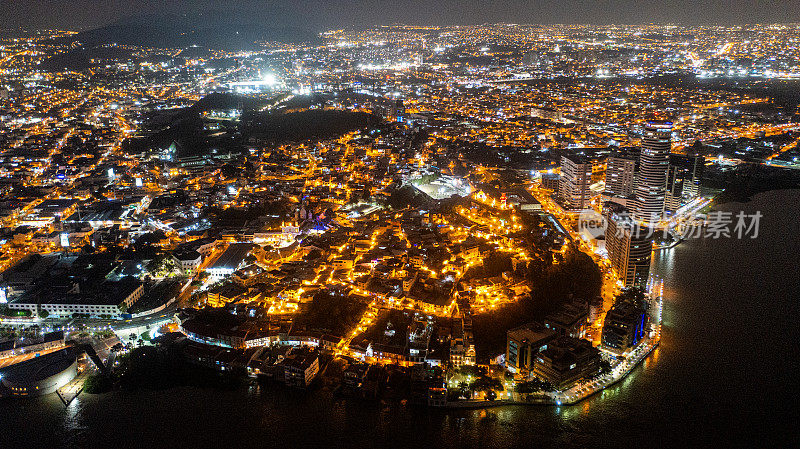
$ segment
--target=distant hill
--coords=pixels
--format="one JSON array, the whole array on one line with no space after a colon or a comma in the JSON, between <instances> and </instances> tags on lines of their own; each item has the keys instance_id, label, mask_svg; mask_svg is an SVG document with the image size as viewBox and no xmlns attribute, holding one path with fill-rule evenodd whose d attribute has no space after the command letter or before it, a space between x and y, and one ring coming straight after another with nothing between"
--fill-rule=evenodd
<instances>
[{"instance_id":1,"label":"distant hill","mask_svg":"<svg viewBox=\"0 0 800 449\"><path fill-rule=\"evenodd\" d=\"M66 69L75 71L79 71L87 69L99 64L103 61L133 61L137 60L129 50L117 47L109 46L99 46L91 48L80 48L64 53L55 55L42 62L38 67L42 70L56 72L62 71ZM91 60L95 60L93 65Z\"/></svg>"},{"instance_id":2,"label":"distant hill","mask_svg":"<svg viewBox=\"0 0 800 449\"><path fill-rule=\"evenodd\" d=\"M76 50L55 55L41 62L38 67L40 70L52 72L60 72L65 70L76 71L81 71L92 67L91 63L87 54L84 50Z\"/></svg>"},{"instance_id":3,"label":"distant hill","mask_svg":"<svg viewBox=\"0 0 800 449\"><path fill-rule=\"evenodd\" d=\"M186 59L211 59L213 55L212 51L204 47L198 46L193 46L186 48L177 54L177 56Z\"/></svg>"},{"instance_id":4,"label":"distant hill","mask_svg":"<svg viewBox=\"0 0 800 449\"><path fill-rule=\"evenodd\" d=\"M204 14L189 14L147 15L124 18L107 26L82 32L64 39L80 42L88 47L112 43L150 47L167 48L187 48L195 45L211 49L228 50L244 50L255 49L257 41L276 41L289 43L308 42L316 42L320 39L316 33L303 28L274 25L279 22L238 15L233 12L212 12Z\"/></svg>"},{"instance_id":5,"label":"distant hill","mask_svg":"<svg viewBox=\"0 0 800 449\"><path fill-rule=\"evenodd\" d=\"M396 188L391 191L388 203L393 209L403 209L407 207L418 209L430 209L436 204L436 200L427 195L411 185L403 185L403 186Z\"/></svg>"},{"instance_id":6,"label":"distant hill","mask_svg":"<svg viewBox=\"0 0 800 449\"><path fill-rule=\"evenodd\" d=\"M201 99L192 106L176 112L168 117L162 117L156 122L154 118L148 121L146 126L155 131L147 137L126 140L122 147L126 152L136 153L150 149L163 149L175 142L178 148L178 156L208 155L215 150L219 153L239 153L244 147L244 143L251 137L279 144L294 141L333 138L349 132L377 125L381 119L368 113L333 110L311 110L288 113L271 113L257 111L261 100L225 93L213 93ZM241 122L223 122L221 130L207 130L204 126L203 112L215 109L226 109L240 106L244 109Z\"/></svg>"},{"instance_id":7,"label":"distant hill","mask_svg":"<svg viewBox=\"0 0 800 449\"><path fill-rule=\"evenodd\" d=\"M361 112L352 112L336 110L322 110L318 109L282 114L259 113L242 119L242 128L243 134L277 142L300 141L311 139L323 139L332 138L353 131L378 125L380 119L373 115Z\"/></svg>"},{"instance_id":8,"label":"distant hill","mask_svg":"<svg viewBox=\"0 0 800 449\"><path fill-rule=\"evenodd\" d=\"M261 100L251 97L236 94L215 92L207 95L199 100L190 108L189 112L193 112L200 113L217 109L232 109L241 107L246 110L250 110L260 108L266 100Z\"/></svg>"}]
</instances>

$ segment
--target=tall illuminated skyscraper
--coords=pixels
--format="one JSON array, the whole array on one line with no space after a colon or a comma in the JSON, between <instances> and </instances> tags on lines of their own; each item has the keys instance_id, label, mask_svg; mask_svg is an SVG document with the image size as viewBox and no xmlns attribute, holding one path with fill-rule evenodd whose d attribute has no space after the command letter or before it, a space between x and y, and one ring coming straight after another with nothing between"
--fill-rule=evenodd
<instances>
[{"instance_id":1,"label":"tall illuminated skyscraper","mask_svg":"<svg viewBox=\"0 0 800 449\"><path fill-rule=\"evenodd\" d=\"M649 122L645 128L640 156L639 171L635 193L635 199L634 216L637 220L649 223L660 220L663 216L665 204L667 174L669 167L669 158L671 147L672 122Z\"/></svg>"},{"instance_id":2,"label":"tall illuminated skyscraper","mask_svg":"<svg viewBox=\"0 0 800 449\"><path fill-rule=\"evenodd\" d=\"M592 163L584 155L569 154L562 156L561 163L561 177L559 185L559 194L562 205L567 209L574 210L589 208L592 197L592 191L590 190L592 171Z\"/></svg>"},{"instance_id":3,"label":"tall illuminated skyscraper","mask_svg":"<svg viewBox=\"0 0 800 449\"><path fill-rule=\"evenodd\" d=\"M627 197L634 193L637 165L639 158L639 152L633 149L626 149L614 151L608 158L605 181L605 191L608 196Z\"/></svg>"},{"instance_id":4,"label":"tall illuminated skyscraper","mask_svg":"<svg viewBox=\"0 0 800 449\"><path fill-rule=\"evenodd\" d=\"M651 262L651 255L653 243L653 234L649 229L641 227L633 221L624 207L616 203L608 202L604 204L604 216L607 226L605 234L605 241L606 247L612 267L616 272L619 278L627 288L634 286L644 290L648 281Z\"/></svg>"}]
</instances>

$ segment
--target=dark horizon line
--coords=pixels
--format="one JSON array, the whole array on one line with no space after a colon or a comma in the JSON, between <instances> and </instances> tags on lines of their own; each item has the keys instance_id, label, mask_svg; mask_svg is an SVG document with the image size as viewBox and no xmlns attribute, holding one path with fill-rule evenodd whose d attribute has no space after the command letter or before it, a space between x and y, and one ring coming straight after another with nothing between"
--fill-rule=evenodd
<instances>
[{"instance_id":1,"label":"dark horizon line","mask_svg":"<svg viewBox=\"0 0 800 449\"><path fill-rule=\"evenodd\" d=\"M436 27L465 27L501 25L520 26L581 26L614 27L659 26L672 26L683 28L724 27L731 28L737 27L772 26L800 26L800 22L761 22L733 23L713 22L690 24L683 24L675 22L631 22L627 23L573 22L538 22L534 23L504 22L458 23L439 24L409 23L398 22L387 24L358 25L334 26L320 30L316 27L288 26L286 28L306 28L310 30L322 32L337 30L362 29L402 26L411 28ZM104 25L89 27L63 28L57 27L28 27L24 26L12 27L0 27L0 31L66 31L81 32L105 28L130 18L137 17L136 15L130 15L115 20Z\"/></svg>"}]
</instances>

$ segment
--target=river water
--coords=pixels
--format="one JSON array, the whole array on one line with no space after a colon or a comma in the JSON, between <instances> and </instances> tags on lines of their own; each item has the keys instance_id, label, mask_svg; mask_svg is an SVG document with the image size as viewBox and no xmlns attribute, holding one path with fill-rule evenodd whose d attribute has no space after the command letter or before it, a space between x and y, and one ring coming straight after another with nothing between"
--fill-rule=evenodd
<instances>
[{"instance_id":1,"label":"river water","mask_svg":"<svg viewBox=\"0 0 800 449\"><path fill-rule=\"evenodd\" d=\"M798 301L800 297L800 271L796 268L800 246L800 190L765 192L747 204L731 203L721 207L727 211L763 212L758 239L709 239L689 241L656 256L655 272L665 280L664 326L661 346L624 381L574 407L506 406L483 410L433 410L333 398L324 392L305 393L255 387L234 391L182 388L158 392L82 395L66 410L56 397L0 402L0 448L27 447L135 447L147 448L176 447L211 448L234 447L630 447L644 445L652 447L744 446L757 447L795 446L799 444L796 385L798 357Z\"/></svg>"}]
</instances>

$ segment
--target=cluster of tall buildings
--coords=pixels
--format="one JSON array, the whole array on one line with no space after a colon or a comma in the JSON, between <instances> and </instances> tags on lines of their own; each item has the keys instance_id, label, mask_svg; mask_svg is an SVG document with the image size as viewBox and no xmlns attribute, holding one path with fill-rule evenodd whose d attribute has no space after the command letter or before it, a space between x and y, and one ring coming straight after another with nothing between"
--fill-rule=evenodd
<instances>
[{"instance_id":1,"label":"cluster of tall buildings","mask_svg":"<svg viewBox=\"0 0 800 449\"><path fill-rule=\"evenodd\" d=\"M609 200L626 206L635 219L640 222L652 225L673 214L683 206L698 196L700 192L700 183L704 166L704 158L701 154L691 153L684 155L671 153L671 142L672 124L668 122L650 122L645 127L640 148L630 148L617 150L608 157L607 161L604 196Z\"/></svg>"},{"instance_id":2,"label":"cluster of tall buildings","mask_svg":"<svg viewBox=\"0 0 800 449\"><path fill-rule=\"evenodd\" d=\"M704 159L702 155L694 154L681 155L671 153L671 142L672 124L668 122L649 122L645 127L640 148L623 148L613 151L606 160L606 166L604 198L626 206L637 221L645 223L655 223L668 216L699 195L700 179L703 173ZM558 186L558 193L561 204L568 210L579 210L587 208L595 195L591 189L594 161L582 154L565 154L561 160L561 175Z\"/></svg>"},{"instance_id":3,"label":"cluster of tall buildings","mask_svg":"<svg viewBox=\"0 0 800 449\"><path fill-rule=\"evenodd\" d=\"M673 213L688 202L700 195L700 185L705 163L704 157L696 153L690 153L686 155L671 154L667 179L667 187L665 201L665 210L671 213Z\"/></svg>"},{"instance_id":4,"label":"cluster of tall buildings","mask_svg":"<svg viewBox=\"0 0 800 449\"><path fill-rule=\"evenodd\" d=\"M651 229L663 219L670 216L699 195L701 178L704 166L704 157L698 154L679 155L671 153L672 124L668 122L648 122L644 129L640 147L616 149L606 158L605 189L602 195L604 202L604 217L607 223L606 236L606 248L614 268L626 286L645 287L648 276L653 233ZM592 190L593 161L583 154L562 155L558 194L561 204L568 210L581 210L590 208L592 199L596 196Z\"/></svg>"}]
</instances>

